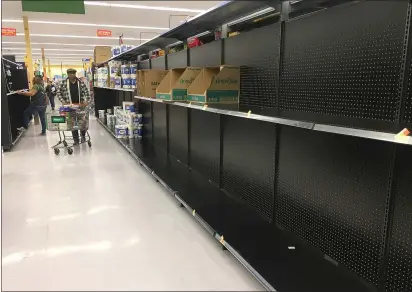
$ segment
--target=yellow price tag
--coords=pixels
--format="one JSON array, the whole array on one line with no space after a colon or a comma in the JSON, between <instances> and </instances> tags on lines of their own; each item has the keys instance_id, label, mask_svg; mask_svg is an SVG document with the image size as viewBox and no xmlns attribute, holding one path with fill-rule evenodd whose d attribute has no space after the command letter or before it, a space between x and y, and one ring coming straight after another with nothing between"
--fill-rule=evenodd
<instances>
[{"instance_id":1,"label":"yellow price tag","mask_svg":"<svg viewBox=\"0 0 412 292\"><path fill-rule=\"evenodd\" d=\"M193 209L192 214L194 217L196 213L194 209Z\"/></svg>"},{"instance_id":2,"label":"yellow price tag","mask_svg":"<svg viewBox=\"0 0 412 292\"><path fill-rule=\"evenodd\" d=\"M208 106L209 105L205 104L202 109L202 110L206 110Z\"/></svg>"},{"instance_id":3,"label":"yellow price tag","mask_svg":"<svg viewBox=\"0 0 412 292\"><path fill-rule=\"evenodd\" d=\"M247 117L250 117L251 111L250 109L247 114Z\"/></svg>"},{"instance_id":4,"label":"yellow price tag","mask_svg":"<svg viewBox=\"0 0 412 292\"><path fill-rule=\"evenodd\" d=\"M406 128L404 129L396 135L395 136L395 141L398 141L404 143L408 143L410 138L410 136L408 136L410 133L410 131Z\"/></svg>"},{"instance_id":5,"label":"yellow price tag","mask_svg":"<svg viewBox=\"0 0 412 292\"><path fill-rule=\"evenodd\" d=\"M396 135L395 137L395 141L396 141L407 144L411 138L410 136Z\"/></svg>"},{"instance_id":6,"label":"yellow price tag","mask_svg":"<svg viewBox=\"0 0 412 292\"><path fill-rule=\"evenodd\" d=\"M220 238L220 243L224 245L225 241L224 242L224 237L223 234Z\"/></svg>"}]
</instances>

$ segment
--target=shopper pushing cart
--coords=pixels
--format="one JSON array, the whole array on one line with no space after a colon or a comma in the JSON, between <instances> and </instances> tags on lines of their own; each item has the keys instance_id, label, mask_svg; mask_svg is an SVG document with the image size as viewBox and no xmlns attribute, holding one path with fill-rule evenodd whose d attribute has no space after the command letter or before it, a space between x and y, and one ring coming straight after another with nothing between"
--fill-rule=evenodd
<instances>
[{"instance_id":1,"label":"shopper pushing cart","mask_svg":"<svg viewBox=\"0 0 412 292\"><path fill-rule=\"evenodd\" d=\"M76 69L68 69L67 72L68 77L66 80L62 80L58 88L57 93L57 98L61 101L63 105L72 104L83 104L88 105L90 101L90 94L88 90L86 85L76 77ZM72 133L74 144L79 144L79 130L73 130ZM86 142L86 130L80 130L81 139L81 143Z\"/></svg>"}]
</instances>

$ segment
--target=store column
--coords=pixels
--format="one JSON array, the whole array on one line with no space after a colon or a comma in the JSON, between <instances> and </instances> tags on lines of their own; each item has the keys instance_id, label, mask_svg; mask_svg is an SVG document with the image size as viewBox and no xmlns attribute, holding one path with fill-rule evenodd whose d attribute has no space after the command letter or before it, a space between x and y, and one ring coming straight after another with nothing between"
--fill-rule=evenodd
<instances>
[{"instance_id":1,"label":"store column","mask_svg":"<svg viewBox=\"0 0 412 292\"><path fill-rule=\"evenodd\" d=\"M53 79L52 78L51 69L50 65L50 61L51 60L47 59L48 65L48 74L49 78Z\"/></svg>"},{"instance_id":2,"label":"store column","mask_svg":"<svg viewBox=\"0 0 412 292\"><path fill-rule=\"evenodd\" d=\"M29 81L29 89L33 86L32 82L34 75L34 70L32 57L32 53L30 35L29 25L28 20L28 16L23 16L23 21L25 38L26 52L26 60L27 60L26 64L28 73ZM37 126L39 123L39 118L37 113L34 117L34 121Z\"/></svg>"},{"instance_id":3,"label":"store column","mask_svg":"<svg viewBox=\"0 0 412 292\"><path fill-rule=\"evenodd\" d=\"M45 55L44 51L44 47L42 47L41 50L42 55L42 59L43 75L43 80L46 81L48 76L47 77L46 68Z\"/></svg>"},{"instance_id":4,"label":"store column","mask_svg":"<svg viewBox=\"0 0 412 292\"><path fill-rule=\"evenodd\" d=\"M34 76L34 70L33 66L32 53L30 37L30 33L28 21L28 17L27 16L23 16L23 20L25 37L26 52L27 62L26 67L27 65L27 70L29 74L29 81L31 87L32 80Z\"/></svg>"}]
</instances>

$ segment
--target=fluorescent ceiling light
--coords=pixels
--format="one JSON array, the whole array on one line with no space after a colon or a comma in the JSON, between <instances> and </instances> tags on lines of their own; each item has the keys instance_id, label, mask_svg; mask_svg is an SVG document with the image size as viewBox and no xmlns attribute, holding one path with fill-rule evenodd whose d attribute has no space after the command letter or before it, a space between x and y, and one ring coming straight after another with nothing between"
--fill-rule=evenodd
<instances>
[{"instance_id":1,"label":"fluorescent ceiling light","mask_svg":"<svg viewBox=\"0 0 412 292\"><path fill-rule=\"evenodd\" d=\"M83 44L65 43L43 43L31 42L32 45L50 45L67 46L80 46L78 47L85 46L91 46L93 47L98 46L102 46L102 44ZM13 42L3 41L0 43L5 44L25 44L25 42ZM115 46L119 44L116 44L112 46Z\"/></svg>"},{"instance_id":2,"label":"fluorescent ceiling light","mask_svg":"<svg viewBox=\"0 0 412 292\"><path fill-rule=\"evenodd\" d=\"M110 3L103 2L89 1L84 1L84 5L99 6L109 7L128 8L138 9L155 10L164 11L185 12L202 13L206 10L193 9L181 8L165 7L155 6L135 5L130 4Z\"/></svg>"},{"instance_id":3,"label":"fluorescent ceiling light","mask_svg":"<svg viewBox=\"0 0 412 292\"><path fill-rule=\"evenodd\" d=\"M123 25L107 24L99 24L87 23L65 22L52 21L34 20L29 20L29 23L48 24L62 25L83 26L101 27L102 28L106 27L109 28L109 27L116 28L123 28L142 29L165 30L169 30L169 28L156 27L140 26ZM14 22L21 23L24 21L21 19L3 19L2 22Z\"/></svg>"},{"instance_id":4,"label":"fluorescent ceiling light","mask_svg":"<svg viewBox=\"0 0 412 292\"><path fill-rule=\"evenodd\" d=\"M56 65L60 65L61 63L66 64L75 64L82 65L82 61L76 60L54 60L49 62L51 66ZM16 60L16 62L24 62L24 60ZM48 63L47 64L48 66Z\"/></svg>"},{"instance_id":5,"label":"fluorescent ceiling light","mask_svg":"<svg viewBox=\"0 0 412 292\"><path fill-rule=\"evenodd\" d=\"M90 50L68 49L56 49L44 48L45 51L70 51L83 52L81 51L88 52L93 52L93 50L89 49ZM26 50L26 48L20 47L21 48L9 47L4 47L3 45L2 50ZM40 48L32 48L32 52L34 50L38 51L42 49Z\"/></svg>"},{"instance_id":6,"label":"fluorescent ceiling light","mask_svg":"<svg viewBox=\"0 0 412 292\"><path fill-rule=\"evenodd\" d=\"M271 7L269 7L248 15L244 17L237 19L228 23L225 23L229 26L231 26L238 23L244 22L251 19L262 15L270 12L275 11L275 9Z\"/></svg>"},{"instance_id":7,"label":"fluorescent ceiling light","mask_svg":"<svg viewBox=\"0 0 412 292\"><path fill-rule=\"evenodd\" d=\"M97 39L112 39L117 40L120 38L116 37L106 37L90 36L86 36L68 35L62 35L44 34L32 34L31 32L30 36L45 37L53 37L72 38L81 38L92 39L90 38ZM149 39L131 38L123 37L123 40L151 40ZM24 33L18 33L15 35L20 36L24 36Z\"/></svg>"},{"instance_id":8,"label":"fluorescent ceiling light","mask_svg":"<svg viewBox=\"0 0 412 292\"><path fill-rule=\"evenodd\" d=\"M47 59L47 56L61 56L63 58L64 58L63 56L88 56L88 54L47 54L46 57ZM15 53L12 53L12 55L26 55L26 53L24 52L19 52ZM36 53L32 53L32 55L41 55L41 53L35 52Z\"/></svg>"}]
</instances>

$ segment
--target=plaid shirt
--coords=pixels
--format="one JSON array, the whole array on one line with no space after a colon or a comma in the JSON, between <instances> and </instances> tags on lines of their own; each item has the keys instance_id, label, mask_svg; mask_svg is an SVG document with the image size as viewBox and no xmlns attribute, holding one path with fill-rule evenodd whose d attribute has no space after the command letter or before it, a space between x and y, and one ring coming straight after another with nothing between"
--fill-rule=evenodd
<instances>
[{"instance_id":1,"label":"plaid shirt","mask_svg":"<svg viewBox=\"0 0 412 292\"><path fill-rule=\"evenodd\" d=\"M64 104L66 104L70 103L69 90L70 90L67 85L67 79L63 80L62 80L57 91L57 98ZM80 102L85 102L89 103L90 101L90 95L88 90L86 86L83 82L78 79L76 80L81 83L80 84Z\"/></svg>"}]
</instances>

